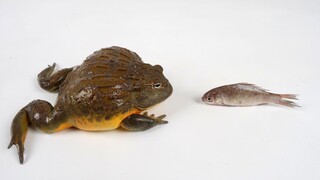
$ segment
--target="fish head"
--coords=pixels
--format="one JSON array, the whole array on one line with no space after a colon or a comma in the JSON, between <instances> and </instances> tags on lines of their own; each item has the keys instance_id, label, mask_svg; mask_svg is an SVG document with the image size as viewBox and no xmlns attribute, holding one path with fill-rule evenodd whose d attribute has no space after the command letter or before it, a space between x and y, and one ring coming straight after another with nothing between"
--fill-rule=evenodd
<instances>
[{"instance_id":1,"label":"fish head","mask_svg":"<svg viewBox=\"0 0 320 180\"><path fill-rule=\"evenodd\" d=\"M204 94L202 98L202 101L207 104L215 105L219 105L223 104L223 101L221 96L218 92L213 89L214 90L211 90Z\"/></svg>"}]
</instances>

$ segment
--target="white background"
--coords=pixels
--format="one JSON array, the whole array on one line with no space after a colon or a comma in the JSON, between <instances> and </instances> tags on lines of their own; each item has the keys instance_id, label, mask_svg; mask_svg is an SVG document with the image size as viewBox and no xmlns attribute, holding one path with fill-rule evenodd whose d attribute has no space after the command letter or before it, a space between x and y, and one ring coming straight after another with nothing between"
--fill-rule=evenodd
<instances>
[{"instance_id":1,"label":"white background","mask_svg":"<svg viewBox=\"0 0 320 180\"><path fill-rule=\"evenodd\" d=\"M249 180L320 179L320 121L319 117L320 67L320 2L309 0L287 0L243 1L221 0L212 1L170 0L154 1L148 0L126 1L122 0L114 1L72 1L0 0L0 143L0 180L15 179L96 179L183 180L190 179ZM170 124L157 127L145 132L134 133L116 130L107 132L88 132L72 129L49 135L30 127L25 145L25 165L19 165L16 149L6 149L10 139L10 122L19 109L31 101L38 98L54 103L57 95L42 90L38 85L36 78L38 73L49 64L56 62L60 68L69 67L80 64L93 51L113 45L123 46L138 53L146 63L162 65L166 76L171 82L174 88L174 93L167 101L149 111L158 115L165 113ZM277 93L294 93L299 94L301 108L293 109L277 106L265 106L238 108L209 106L202 103L200 99L205 92L213 87L237 82L245 82L254 83Z\"/></svg>"}]
</instances>

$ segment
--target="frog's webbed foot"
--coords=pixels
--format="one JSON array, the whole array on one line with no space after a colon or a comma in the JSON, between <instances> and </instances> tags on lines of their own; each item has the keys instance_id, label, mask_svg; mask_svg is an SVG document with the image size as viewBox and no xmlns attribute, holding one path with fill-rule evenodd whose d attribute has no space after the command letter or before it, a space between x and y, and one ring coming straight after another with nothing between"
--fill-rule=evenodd
<instances>
[{"instance_id":1,"label":"frog's webbed foot","mask_svg":"<svg viewBox=\"0 0 320 180\"><path fill-rule=\"evenodd\" d=\"M68 68L62 69L53 74L52 74L55 68L56 64L55 63L51 66L49 66L43 70L43 71L38 74L38 79L39 85L44 89L53 92L59 89L59 87L63 81L64 81L67 76L73 69L74 68Z\"/></svg>"},{"instance_id":2,"label":"frog's webbed foot","mask_svg":"<svg viewBox=\"0 0 320 180\"><path fill-rule=\"evenodd\" d=\"M157 117L153 114L152 114L149 116L147 112L145 112L141 115L142 114L135 114L131 115L125 119L121 122L121 127L127 130L132 131L142 131L147 130L155 126L162 124L166 124L169 122L164 120L163 120L166 116L167 115L162 115Z\"/></svg>"},{"instance_id":3,"label":"frog's webbed foot","mask_svg":"<svg viewBox=\"0 0 320 180\"><path fill-rule=\"evenodd\" d=\"M23 164L24 160L24 147L23 143L24 144L21 139L21 138L14 136L13 136L9 145L8 148L9 149L13 146L11 145L15 145L17 148L18 153L19 157L20 164Z\"/></svg>"},{"instance_id":4,"label":"frog's webbed foot","mask_svg":"<svg viewBox=\"0 0 320 180\"><path fill-rule=\"evenodd\" d=\"M15 117L11 127L11 136L12 134L11 140L8 146L8 149L12 147L12 145L15 145L17 147L20 163L22 164L24 160L24 155L23 157L24 151L24 143L26 136L28 128L29 123L27 115L27 112L24 110L20 110L16 116Z\"/></svg>"}]
</instances>

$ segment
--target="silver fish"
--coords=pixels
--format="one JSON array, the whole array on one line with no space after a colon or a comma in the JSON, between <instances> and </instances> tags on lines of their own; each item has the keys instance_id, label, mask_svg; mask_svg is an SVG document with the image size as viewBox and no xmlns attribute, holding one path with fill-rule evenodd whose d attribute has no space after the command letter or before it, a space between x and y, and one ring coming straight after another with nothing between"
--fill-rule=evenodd
<instances>
[{"instance_id":1,"label":"silver fish","mask_svg":"<svg viewBox=\"0 0 320 180\"><path fill-rule=\"evenodd\" d=\"M253 84L245 83L239 83L235 84L227 85L215 88L205 93L201 100L207 104L215 105L232 106L252 106L264 104L277 104L290 107L301 107L297 105L297 104L289 100L298 100L297 95L291 94L277 94L269 92L266 90Z\"/></svg>"}]
</instances>

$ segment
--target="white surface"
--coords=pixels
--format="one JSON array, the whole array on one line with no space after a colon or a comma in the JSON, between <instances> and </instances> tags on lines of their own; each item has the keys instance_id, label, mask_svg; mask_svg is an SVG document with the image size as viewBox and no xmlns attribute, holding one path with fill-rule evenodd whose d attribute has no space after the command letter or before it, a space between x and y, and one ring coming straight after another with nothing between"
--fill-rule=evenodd
<instances>
[{"instance_id":1,"label":"white surface","mask_svg":"<svg viewBox=\"0 0 320 180\"><path fill-rule=\"evenodd\" d=\"M0 0L0 7L0 88L0 133L0 179L36 179L151 179L155 180L178 179L261 180L306 179L311 180L320 179L320 122L319 118L320 66L320 20L319 1L283 1L279 0L251 1L222 0L218 1L140 1L30 1ZM138 53L145 62L162 65L168 78L174 87L174 94L162 104L149 111L158 115L166 113L169 124L139 133L116 131L94 133L75 130L67 130L59 133L48 135L30 127L25 146L25 165L19 165L16 149L5 149L9 141L11 120L21 107L38 98L54 103L56 95L44 91L37 85L36 76L44 67L54 62L58 63L60 68L73 66L81 63L83 59L97 49L116 45L126 47ZM300 95L298 103L303 108L295 109L272 106L264 106L244 108L217 107L205 105L199 101L203 93L214 87L235 82L251 82L278 93L295 93Z\"/></svg>"}]
</instances>

